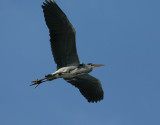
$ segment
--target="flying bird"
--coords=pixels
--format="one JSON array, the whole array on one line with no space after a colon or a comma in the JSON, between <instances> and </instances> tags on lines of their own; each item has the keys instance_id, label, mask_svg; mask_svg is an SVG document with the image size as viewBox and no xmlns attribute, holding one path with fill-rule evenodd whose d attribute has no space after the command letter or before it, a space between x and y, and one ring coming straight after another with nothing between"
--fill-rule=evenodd
<instances>
[{"instance_id":1,"label":"flying bird","mask_svg":"<svg viewBox=\"0 0 160 125\"><path fill-rule=\"evenodd\" d=\"M47 81L51 81L58 78L62 78L73 85L78 88L81 93L88 101L89 102L95 102L99 101L103 99L104 94L100 81L96 78L88 74L90 72L95 68L98 67L103 66L105 65L98 65L90 63L86 64L80 63L77 52L76 47L76 42L75 35L76 37L76 32L74 28L64 13L59 7L54 0L48 0L50 1L45 0L45 1L42 6L46 24L48 27L50 34L50 40L51 48L55 63L57 64L57 71L53 73L47 75L42 79L38 79L34 81L33 80L31 85L35 85L36 88L39 84L40 84Z\"/></svg>"}]
</instances>

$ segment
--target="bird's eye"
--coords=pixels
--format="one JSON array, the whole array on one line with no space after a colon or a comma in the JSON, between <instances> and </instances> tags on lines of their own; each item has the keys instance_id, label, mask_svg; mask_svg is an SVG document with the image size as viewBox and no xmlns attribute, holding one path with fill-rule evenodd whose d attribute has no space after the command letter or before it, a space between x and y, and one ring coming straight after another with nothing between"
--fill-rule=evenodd
<instances>
[{"instance_id":1,"label":"bird's eye","mask_svg":"<svg viewBox=\"0 0 160 125\"><path fill-rule=\"evenodd\" d=\"M83 66L85 64L79 64L79 66Z\"/></svg>"},{"instance_id":2,"label":"bird's eye","mask_svg":"<svg viewBox=\"0 0 160 125\"><path fill-rule=\"evenodd\" d=\"M92 65L92 63L88 63L88 65Z\"/></svg>"}]
</instances>

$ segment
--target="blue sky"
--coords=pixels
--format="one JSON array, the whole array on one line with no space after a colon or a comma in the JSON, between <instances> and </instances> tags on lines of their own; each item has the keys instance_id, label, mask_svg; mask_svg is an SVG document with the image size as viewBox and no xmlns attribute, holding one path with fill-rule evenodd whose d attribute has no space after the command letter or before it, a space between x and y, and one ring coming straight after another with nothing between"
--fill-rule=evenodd
<instances>
[{"instance_id":1,"label":"blue sky","mask_svg":"<svg viewBox=\"0 0 160 125\"><path fill-rule=\"evenodd\" d=\"M45 23L41 7L43 0L34 1L32 0L23 1L19 0L1 0L0 9L0 72L1 79L0 86L0 124L3 125L54 125L100 125L160 125L160 37L160 1L156 0L101 0L56 0L57 3L67 15L76 30L77 36L77 48L80 60L85 63L98 63L105 64L105 68L96 68L91 74L101 80L104 91L104 100L98 103L88 103L76 88L60 79L40 85L38 88L30 87L29 83L37 78L42 78L47 74L54 72L56 69L56 65L53 60L50 47L49 38L49 33Z\"/></svg>"}]
</instances>

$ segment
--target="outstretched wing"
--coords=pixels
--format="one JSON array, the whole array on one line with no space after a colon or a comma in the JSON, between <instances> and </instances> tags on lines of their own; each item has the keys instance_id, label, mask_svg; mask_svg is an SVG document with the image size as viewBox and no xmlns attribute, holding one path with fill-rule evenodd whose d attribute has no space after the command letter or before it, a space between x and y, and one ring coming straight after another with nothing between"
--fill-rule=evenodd
<instances>
[{"instance_id":1,"label":"outstretched wing","mask_svg":"<svg viewBox=\"0 0 160 125\"><path fill-rule=\"evenodd\" d=\"M42 6L46 23L49 29L50 35L51 40L50 38L51 47L55 62L56 62L57 66L57 68L59 68L71 65L77 65L79 64L79 60L76 48L76 44L75 35L76 33L74 28L70 22L69 21L67 17L63 12L58 6L55 2L54 0L50 0L48 1L46 0L46 1Z\"/></svg>"},{"instance_id":2,"label":"outstretched wing","mask_svg":"<svg viewBox=\"0 0 160 125\"><path fill-rule=\"evenodd\" d=\"M88 101L89 102L96 102L102 100L103 98L104 93L101 85L100 81L94 77L88 74L84 74L86 75L81 75L73 78L67 79L65 79L65 80L73 85L79 89L81 93Z\"/></svg>"}]
</instances>

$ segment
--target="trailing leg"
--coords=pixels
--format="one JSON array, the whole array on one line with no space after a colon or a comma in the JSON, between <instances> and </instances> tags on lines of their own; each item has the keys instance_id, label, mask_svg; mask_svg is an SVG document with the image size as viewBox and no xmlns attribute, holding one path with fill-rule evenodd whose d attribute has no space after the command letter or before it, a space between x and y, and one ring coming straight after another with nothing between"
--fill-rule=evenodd
<instances>
[{"instance_id":1,"label":"trailing leg","mask_svg":"<svg viewBox=\"0 0 160 125\"><path fill-rule=\"evenodd\" d=\"M37 87L42 83L47 81L51 81L57 78L52 74L48 74L50 75L46 75L45 78L41 79L37 79L34 81L32 81L32 84L30 86L36 85L35 88Z\"/></svg>"}]
</instances>

